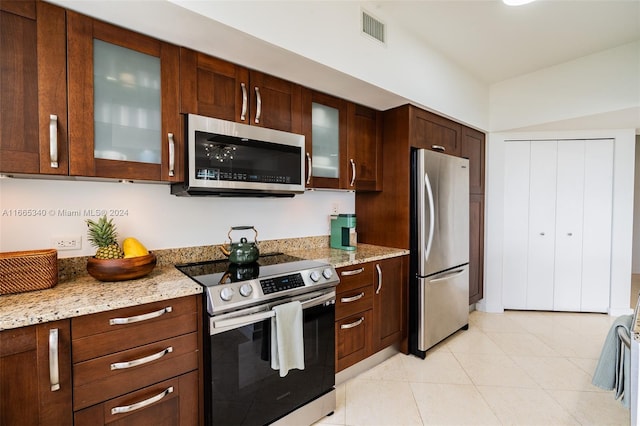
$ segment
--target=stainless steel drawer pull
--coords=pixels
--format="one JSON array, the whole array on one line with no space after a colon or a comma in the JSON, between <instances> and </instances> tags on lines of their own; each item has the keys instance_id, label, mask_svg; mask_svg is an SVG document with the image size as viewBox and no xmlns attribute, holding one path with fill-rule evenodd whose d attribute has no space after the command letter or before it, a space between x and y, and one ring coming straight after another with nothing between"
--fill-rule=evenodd
<instances>
[{"instance_id":1,"label":"stainless steel drawer pull","mask_svg":"<svg viewBox=\"0 0 640 426\"><path fill-rule=\"evenodd\" d=\"M359 294L351 297L347 297L341 298L341 302L343 303L347 303L356 301L364 297L365 293L363 292L362 292Z\"/></svg>"},{"instance_id":2,"label":"stainless steel drawer pull","mask_svg":"<svg viewBox=\"0 0 640 426\"><path fill-rule=\"evenodd\" d=\"M168 133L168 144L169 152L168 150L169 162L169 171L168 173L171 178L175 175L175 145L174 134L172 133Z\"/></svg>"},{"instance_id":3,"label":"stainless steel drawer pull","mask_svg":"<svg viewBox=\"0 0 640 426\"><path fill-rule=\"evenodd\" d=\"M350 159L350 161L352 172L352 178L350 184L351 187L353 187L356 179L356 168L355 161L352 159Z\"/></svg>"},{"instance_id":4,"label":"stainless steel drawer pull","mask_svg":"<svg viewBox=\"0 0 640 426\"><path fill-rule=\"evenodd\" d=\"M143 408L161 400L166 396L174 391L174 387L170 387L165 390L159 394L155 396L145 400L126 406L121 406L115 407L111 409L111 415L115 414L128 413Z\"/></svg>"},{"instance_id":5,"label":"stainless steel drawer pull","mask_svg":"<svg viewBox=\"0 0 640 426\"><path fill-rule=\"evenodd\" d=\"M58 123L58 119L57 115L50 114L50 119L49 129L50 133L50 166L53 168L59 168L58 159L58 148L57 137Z\"/></svg>"},{"instance_id":6,"label":"stainless steel drawer pull","mask_svg":"<svg viewBox=\"0 0 640 426\"><path fill-rule=\"evenodd\" d=\"M359 269L348 271L342 271L341 274L343 276L351 276L359 274L363 272L364 272L364 268L359 268Z\"/></svg>"},{"instance_id":7,"label":"stainless steel drawer pull","mask_svg":"<svg viewBox=\"0 0 640 426\"><path fill-rule=\"evenodd\" d=\"M260 92L259 87L255 87L256 99L256 106L255 123L260 123L262 106L261 96Z\"/></svg>"},{"instance_id":8,"label":"stainless steel drawer pull","mask_svg":"<svg viewBox=\"0 0 640 426\"><path fill-rule=\"evenodd\" d=\"M379 264L376 264L376 269L378 273L378 285L376 289L376 294L379 294L380 291L382 286L382 272L381 268Z\"/></svg>"},{"instance_id":9,"label":"stainless steel drawer pull","mask_svg":"<svg viewBox=\"0 0 640 426\"><path fill-rule=\"evenodd\" d=\"M141 365L157 360L170 353L173 352L173 348L171 346L155 354L150 355L145 357L130 361L116 363L112 363L110 367L111 370L125 369Z\"/></svg>"},{"instance_id":10,"label":"stainless steel drawer pull","mask_svg":"<svg viewBox=\"0 0 640 426\"><path fill-rule=\"evenodd\" d=\"M306 185L310 184L310 180L312 175L312 161L311 156L308 151L306 154L307 158L307 162L308 168Z\"/></svg>"},{"instance_id":11,"label":"stainless steel drawer pull","mask_svg":"<svg viewBox=\"0 0 640 426\"><path fill-rule=\"evenodd\" d=\"M109 320L109 325L121 325L133 323L147 320L159 317L167 313L172 312L172 306L167 307L154 312L126 318L114 318Z\"/></svg>"},{"instance_id":12,"label":"stainless steel drawer pull","mask_svg":"<svg viewBox=\"0 0 640 426\"><path fill-rule=\"evenodd\" d=\"M242 97L242 106L240 120L243 121L246 119L247 107L247 102L248 98L247 91L245 83L241 83Z\"/></svg>"},{"instance_id":13,"label":"stainless steel drawer pull","mask_svg":"<svg viewBox=\"0 0 640 426\"><path fill-rule=\"evenodd\" d=\"M58 352L59 342L59 333L58 329L50 329L49 336L49 373L50 379L51 391L56 391L60 389L59 372L59 356Z\"/></svg>"},{"instance_id":14,"label":"stainless steel drawer pull","mask_svg":"<svg viewBox=\"0 0 640 426\"><path fill-rule=\"evenodd\" d=\"M438 150L444 152L446 151L445 147L441 145L432 145L431 149Z\"/></svg>"},{"instance_id":15,"label":"stainless steel drawer pull","mask_svg":"<svg viewBox=\"0 0 640 426\"><path fill-rule=\"evenodd\" d=\"M353 328L358 326L364 322L364 317L361 317L360 319L352 323L348 324L343 324L339 327L342 329L348 329Z\"/></svg>"}]
</instances>

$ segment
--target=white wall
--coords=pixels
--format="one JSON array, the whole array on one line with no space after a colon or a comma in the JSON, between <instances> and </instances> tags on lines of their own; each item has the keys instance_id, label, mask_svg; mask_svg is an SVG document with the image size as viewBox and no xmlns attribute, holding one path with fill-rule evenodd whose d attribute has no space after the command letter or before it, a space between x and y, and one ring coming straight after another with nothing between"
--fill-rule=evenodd
<instances>
[{"instance_id":1,"label":"white wall","mask_svg":"<svg viewBox=\"0 0 640 426\"><path fill-rule=\"evenodd\" d=\"M361 3L357 1L208 1L156 0L152 2L135 0L119 1L97 0L49 0L53 3L180 45L185 46L322 91L378 109L387 109L410 102L438 112L479 129L489 129L489 87L433 49L421 42L387 17L375 15L380 10L369 10L372 14L385 22L389 41L384 46L359 33Z\"/></svg>"},{"instance_id":2,"label":"white wall","mask_svg":"<svg viewBox=\"0 0 640 426\"><path fill-rule=\"evenodd\" d=\"M632 270L634 274L640 274L640 134L636 138L635 167L635 178L634 201L634 218L633 237Z\"/></svg>"},{"instance_id":3,"label":"white wall","mask_svg":"<svg viewBox=\"0 0 640 426\"><path fill-rule=\"evenodd\" d=\"M536 126L559 129L567 128L560 122L569 121L573 127L568 129L631 128L640 129L640 41L638 41L562 64L498 83L491 86L490 105L491 114L490 127L493 132L528 129L535 130ZM615 127L610 127L611 122Z\"/></svg>"},{"instance_id":4,"label":"white wall","mask_svg":"<svg viewBox=\"0 0 640 426\"><path fill-rule=\"evenodd\" d=\"M97 211L121 211L122 216L113 216L120 235L120 241L127 236L134 236L150 249L174 248L218 244L225 242L229 228L236 225L255 225L261 240L330 235L330 209L337 204L340 213L355 213L355 193L340 191L308 191L293 198L256 198L178 197L171 195L169 186L161 184L124 184L108 182L65 181L22 179L0 179L0 251L26 250L52 247L51 237L82 236L82 250L60 251L58 257L74 257L94 254L95 250L87 243L85 218L97 220Z\"/></svg>"},{"instance_id":5,"label":"white wall","mask_svg":"<svg viewBox=\"0 0 640 426\"><path fill-rule=\"evenodd\" d=\"M502 267L504 230L503 228L504 206L509 200L504 200L504 148L505 140L514 139L526 140L549 139L574 139L611 138L615 139L614 156L614 178L613 199L611 285L609 313L615 316L631 312L629 307L632 255L633 207L635 147L635 129L618 130L556 132L496 133L490 135L487 145L486 159L487 163L485 226L485 282L484 299L477 304L478 309L493 312L502 312L504 308L502 301Z\"/></svg>"}]
</instances>

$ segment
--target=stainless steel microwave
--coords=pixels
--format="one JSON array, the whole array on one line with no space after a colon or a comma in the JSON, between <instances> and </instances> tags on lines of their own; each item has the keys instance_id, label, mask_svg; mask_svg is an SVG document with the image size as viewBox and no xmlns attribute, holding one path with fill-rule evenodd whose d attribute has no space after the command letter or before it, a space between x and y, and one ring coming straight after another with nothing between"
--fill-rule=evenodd
<instances>
[{"instance_id":1,"label":"stainless steel microwave","mask_svg":"<svg viewBox=\"0 0 640 426\"><path fill-rule=\"evenodd\" d=\"M191 114L186 114L185 118L186 146L184 182L172 184L171 193L180 196L211 195L244 196L291 196L304 192L305 138L301 135Z\"/></svg>"}]
</instances>

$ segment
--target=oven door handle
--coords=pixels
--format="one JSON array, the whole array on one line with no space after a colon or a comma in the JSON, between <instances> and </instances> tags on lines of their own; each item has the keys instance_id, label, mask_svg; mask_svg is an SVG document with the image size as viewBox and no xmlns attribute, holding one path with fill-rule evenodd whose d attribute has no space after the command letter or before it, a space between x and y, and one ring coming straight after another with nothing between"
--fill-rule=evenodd
<instances>
[{"instance_id":1,"label":"oven door handle","mask_svg":"<svg viewBox=\"0 0 640 426\"><path fill-rule=\"evenodd\" d=\"M214 329L230 328L237 328L267 319L275 316L275 311L271 310L268 311L221 320L213 320L212 323ZM302 308L304 309L316 306L331 301L335 301L335 291L331 291L331 292L320 295L307 300L301 301Z\"/></svg>"}]
</instances>

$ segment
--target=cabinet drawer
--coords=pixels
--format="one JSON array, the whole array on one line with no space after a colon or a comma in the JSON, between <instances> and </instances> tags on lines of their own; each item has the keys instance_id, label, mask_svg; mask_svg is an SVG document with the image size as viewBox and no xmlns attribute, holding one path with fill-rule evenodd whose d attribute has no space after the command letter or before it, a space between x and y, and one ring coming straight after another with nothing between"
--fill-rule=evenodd
<instances>
[{"instance_id":1,"label":"cabinet drawer","mask_svg":"<svg viewBox=\"0 0 640 426\"><path fill-rule=\"evenodd\" d=\"M76 410L92 405L157 382L164 379L197 369L198 365L197 356L197 332L146 345L129 350L75 364L73 368L74 392L74 406Z\"/></svg>"},{"instance_id":2,"label":"cabinet drawer","mask_svg":"<svg viewBox=\"0 0 640 426\"><path fill-rule=\"evenodd\" d=\"M196 297L190 296L185 298L167 300L80 317L72 319L72 332L73 362L75 363L173 337L196 331L198 320Z\"/></svg>"},{"instance_id":3,"label":"cabinet drawer","mask_svg":"<svg viewBox=\"0 0 640 426\"><path fill-rule=\"evenodd\" d=\"M198 398L198 373L194 371L131 393L82 410L75 413L74 422L76 426L89 426L113 424L118 425L171 425L194 426L199 424Z\"/></svg>"},{"instance_id":4,"label":"cabinet drawer","mask_svg":"<svg viewBox=\"0 0 640 426\"><path fill-rule=\"evenodd\" d=\"M356 313L365 311L373 307L373 289L372 285L367 285L367 286L339 293L336 297L336 304L335 315L337 320L356 314Z\"/></svg>"},{"instance_id":5,"label":"cabinet drawer","mask_svg":"<svg viewBox=\"0 0 640 426\"><path fill-rule=\"evenodd\" d=\"M335 322L336 346L336 371L340 371L368 357L371 353L371 341L372 311L368 310Z\"/></svg>"},{"instance_id":6,"label":"cabinet drawer","mask_svg":"<svg viewBox=\"0 0 640 426\"><path fill-rule=\"evenodd\" d=\"M373 263L364 263L362 264L354 265L346 267L338 268L337 271L340 281L336 289L337 294L346 291L373 284Z\"/></svg>"}]
</instances>

